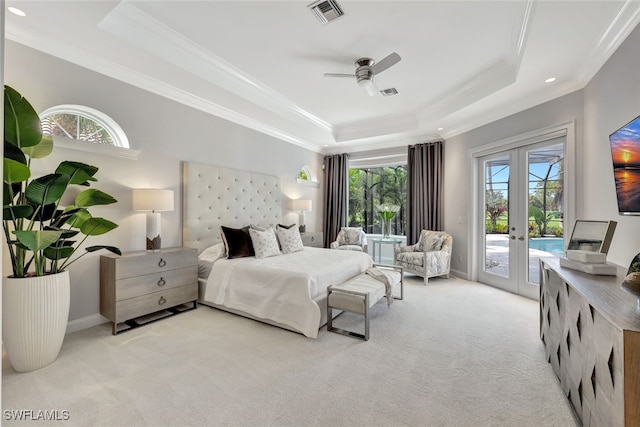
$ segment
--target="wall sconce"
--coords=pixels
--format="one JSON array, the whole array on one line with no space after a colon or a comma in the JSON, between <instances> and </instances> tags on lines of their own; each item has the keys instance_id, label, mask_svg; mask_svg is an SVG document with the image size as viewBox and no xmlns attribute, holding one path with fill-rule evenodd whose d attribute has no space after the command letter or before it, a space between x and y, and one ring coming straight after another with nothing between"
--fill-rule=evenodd
<instances>
[{"instance_id":1,"label":"wall sconce","mask_svg":"<svg viewBox=\"0 0 640 427\"><path fill-rule=\"evenodd\" d=\"M161 220L159 211L174 211L174 195L172 190L167 190L147 188L133 189L133 209L139 211L152 211L147 213L146 224L146 250L161 250Z\"/></svg>"},{"instance_id":2,"label":"wall sconce","mask_svg":"<svg viewBox=\"0 0 640 427\"><path fill-rule=\"evenodd\" d=\"M312 200L297 199L291 201L291 211L299 211L299 229L301 233L306 232L305 219L305 212L312 212Z\"/></svg>"}]
</instances>

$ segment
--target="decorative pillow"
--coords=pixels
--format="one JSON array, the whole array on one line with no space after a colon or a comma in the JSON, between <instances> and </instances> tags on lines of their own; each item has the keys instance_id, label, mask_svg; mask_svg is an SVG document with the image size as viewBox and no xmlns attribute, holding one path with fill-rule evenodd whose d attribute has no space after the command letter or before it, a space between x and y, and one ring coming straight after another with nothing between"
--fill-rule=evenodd
<instances>
[{"instance_id":1,"label":"decorative pillow","mask_svg":"<svg viewBox=\"0 0 640 427\"><path fill-rule=\"evenodd\" d=\"M227 255L227 259L254 256L255 252L251 240L249 232L249 225L240 229L236 229L228 227L221 226L221 233L226 250Z\"/></svg>"},{"instance_id":2,"label":"decorative pillow","mask_svg":"<svg viewBox=\"0 0 640 427\"><path fill-rule=\"evenodd\" d=\"M290 229L298 224L295 223L290 225L277 224L277 227L279 227L287 229Z\"/></svg>"},{"instance_id":3,"label":"decorative pillow","mask_svg":"<svg viewBox=\"0 0 640 427\"><path fill-rule=\"evenodd\" d=\"M225 257L225 248L223 243L219 243L214 245L207 248L202 252L198 256L198 278L208 278L214 262L221 258Z\"/></svg>"},{"instance_id":4,"label":"decorative pillow","mask_svg":"<svg viewBox=\"0 0 640 427\"><path fill-rule=\"evenodd\" d=\"M287 254L304 250L304 248L301 237L299 231L297 227L286 228L278 226L276 230L278 239L282 248L282 253Z\"/></svg>"},{"instance_id":5,"label":"decorative pillow","mask_svg":"<svg viewBox=\"0 0 640 427\"><path fill-rule=\"evenodd\" d=\"M445 235L443 232L431 231L425 231L427 230L421 232L419 250L423 252L436 251L441 250L442 246L444 242Z\"/></svg>"},{"instance_id":6,"label":"decorative pillow","mask_svg":"<svg viewBox=\"0 0 640 427\"><path fill-rule=\"evenodd\" d=\"M344 241L344 244L349 245L362 245L362 227L342 227L341 229L344 233L343 237Z\"/></svg>"},{"instance_id":7,"label":"decorative pillow","mask_svg":"<svg viewBox=\"0 0 640 427\"><path fill-rule=\"evenodd\" d=\"M220 258L226 256L224 243L218 243L207 248L198 255L198 260L213 262Z\"/></svg>"},{"instance_id":8,"label":"decorative pillow","mask_svg":"<svg viewBox=\"0 0 640 427\"><path fill-rule=\"evenodd\" d=\"M256 258L263 258L280 255L281 254L275 232L270 226L264 230L249 229L249 231L254 249Z\"/></svg>"}]
</instances>

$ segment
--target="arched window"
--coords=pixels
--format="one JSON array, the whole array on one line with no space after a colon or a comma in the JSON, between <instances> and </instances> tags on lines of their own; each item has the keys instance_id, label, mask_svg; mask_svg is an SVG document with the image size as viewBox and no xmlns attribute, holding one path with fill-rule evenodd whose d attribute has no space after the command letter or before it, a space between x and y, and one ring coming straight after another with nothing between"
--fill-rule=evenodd
<instances>
[{"instance_id":1,"label":"arched window","mask_svg":"<svg viewBox=\"0 0 640 427\"><path fill-rule=\"evenodd\" d=\"M128 138L122 129L115 121L105 114L99 111L89 107L78 105L60 105L48 109L42 112L40 116L43 132L58 137L62 137L74 142L81 141L89 143L99 144L124 148L129 148Z\"/></svg>"},{"instance_id":2,"label":"arched window","mask_svg":"<svg viewBox=\"0 0 640 427\"><path fill-rule=\"evenodd\" d=\"M317 178L310 166L304 165L299 171L297 176L296 181L300 184L306 185L314 187L319 187L319 182L318 184Z\"/></svg>"}]
</instances>

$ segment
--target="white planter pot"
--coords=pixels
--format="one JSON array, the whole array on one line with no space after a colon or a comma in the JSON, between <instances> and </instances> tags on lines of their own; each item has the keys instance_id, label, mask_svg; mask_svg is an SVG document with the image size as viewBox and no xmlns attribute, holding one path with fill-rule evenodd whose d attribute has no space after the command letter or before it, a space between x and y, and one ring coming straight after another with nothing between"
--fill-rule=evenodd
<instances>
[{"instance_id":1,"label":"white planter pot","mask_svg":"<svg viewBox=\"0 0 640 427\"><path fill-rule=\"evenodd\" d=\"M2 323L3 339L9 359L14 369L19 372L26 372L41 368L53 362L57 357L64 339L68 319L70 299L70 283L68 271L60 273L38 277L20 278L3 278L2 309Z\"/></svg>"}]
</instances>

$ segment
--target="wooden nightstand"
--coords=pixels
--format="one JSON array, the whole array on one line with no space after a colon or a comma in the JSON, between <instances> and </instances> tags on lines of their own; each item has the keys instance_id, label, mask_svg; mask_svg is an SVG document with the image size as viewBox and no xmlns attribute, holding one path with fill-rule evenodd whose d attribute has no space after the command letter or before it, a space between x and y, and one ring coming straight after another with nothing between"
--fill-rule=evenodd
<instances>
[{"instance_id":1,"label":"wooden nightstand","mask_svg":"<svg viewBox=\"0 0 640 427\"><path fill-rule=\"evenodd\" d=\"M316 247L323 248L323 232L306 232L301 234L303 245L312 247Z\"/></svg>"},{"instance_id":2,"label":"wooden nightstand","mask_svg":"<svg viewBox=\"0 0 640 427\"><path fill-rule=\"evenodd\" d=\"M196 249L179 247L150 251L130 252L119 256L112 254L102 255L100 259L100 312L113 323L112 332L114 334L164 317L195 308L198 296L198 262ZM157 312L157 316L151 316L147 319L135 319ZM192 302L193 306L177 307Z\"/></svg>"}]
</instances>

